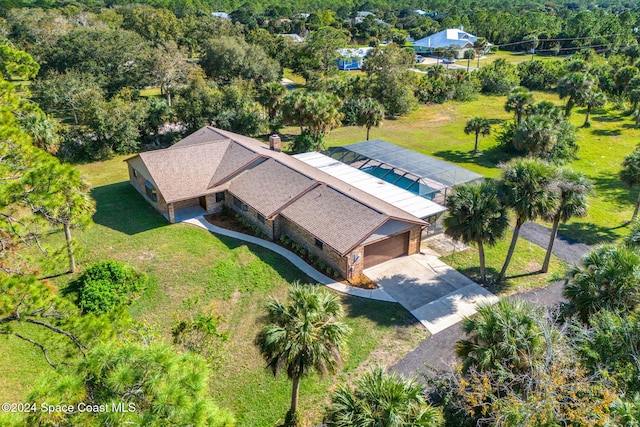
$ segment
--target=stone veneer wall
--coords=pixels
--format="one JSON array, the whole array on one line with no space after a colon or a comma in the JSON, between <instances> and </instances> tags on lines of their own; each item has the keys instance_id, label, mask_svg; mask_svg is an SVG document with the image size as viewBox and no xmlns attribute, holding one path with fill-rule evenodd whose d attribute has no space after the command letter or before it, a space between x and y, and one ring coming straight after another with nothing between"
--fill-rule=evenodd
<instances>
[{"instance_id":1,"label":"stone veneer wall","mask_svg":"<svg viewBox=\"0 0 640 427\"><path fill-rule=\"evenodd\" d=\"M341 255L327 244L323 244L323 248L321 249L315 246L315 241L316 237L298 225L294 223L285 217L280 217L280 233L285 235L299 244L319 258L325 264L338 271L343 277L347 277L347 263L346 258Z\"/></svg>"},{"instance_id":2,"label":"stone veneer wall","mask_svg":"<svg viewBox=\"0 0 640 427\"><path fill-rule=\"evenodd\" d=\"M232 209L232 210L248 220L253 224L260 228L267 236L269 239L274 240L274 237L280 237L278 236L274 236L274 221L265 218L265 222L261 223L258 219L259 212L251 206L247 204L248 210L244 211L235 206L234 201L234 196L226 190L225 193L225 201L226 205ZM245 201L241 203L246 204Z\"/></svg>"},{"instance_id":3,"label":"stone veneer wall","mask_svg":"<svg viewBox=\"0 0 640 427\"><path fill-rule=\"evenodd\" d=\"M148 177L144 177L140 171L137 171L137 177L134 176L134 169L129 163L128 165L130 180L130 182L135 189L142 195L145 200L159 212L164 215L168 214L169 210L166 202L164 198L160 192L156 189L158 200L156 203L147 197L144 182L151 179Z\"/></svg>"}]
</instances>

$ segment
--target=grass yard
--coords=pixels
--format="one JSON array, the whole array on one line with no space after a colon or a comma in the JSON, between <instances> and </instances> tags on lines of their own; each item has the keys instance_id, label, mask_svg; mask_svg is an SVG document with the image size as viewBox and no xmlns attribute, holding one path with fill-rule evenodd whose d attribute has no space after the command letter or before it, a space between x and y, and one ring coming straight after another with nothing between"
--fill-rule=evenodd
<instances>
[{"instance_id":1,"label":"grass yard","mask_svg":"<svg viewBox=\"0 0 640 427\"><path fill-rule=\"evenodd\" d=\"M92 195L98 204L93 226L75 235L84 252L78 257L81 268L102 259L115 259L126 262L149 274L153 284L129 310L135 318L145 322L167 338L176 311L182 309L184 299L199 297L200 308L222 315L226 321L222 327L230 332L227 355L211 379L212 396L219 404L229 408L236 414L240 426L260 426L273 425L286 414L290 396L290 382L284 377L274 379L264 368L262 359L252 342L260 327L264 304L269 296L286 297L287 284L297 280L307 282L308 278L284 259L265 249L226 238L219 238L202 229L186 225L169 225L128 183L127 169L121 157L109 161L81 165L79 169L92 185ZM355 332L349 340L349 354L342 377L348 377L374 360L390 364L412 349L426 333L401 306L350 297L342 297L349 323ZM14 339L3 342L3 350L0 354L0 396L2 401L21 401L42 370L49 369L38 352L25 343ZM313 377L302 382L300 405L310 424L315 426L321 419L328 389L336 382L334 378L319 380ZM60 287L72 277L65 275L52 280Z\"/></svg>"}]
</instances>

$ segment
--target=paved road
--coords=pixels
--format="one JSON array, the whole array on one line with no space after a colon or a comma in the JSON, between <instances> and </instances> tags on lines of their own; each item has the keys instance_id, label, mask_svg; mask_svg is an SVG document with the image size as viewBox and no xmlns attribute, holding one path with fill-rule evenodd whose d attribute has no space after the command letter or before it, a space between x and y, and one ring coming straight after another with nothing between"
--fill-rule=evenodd
<instances>
[{"instance_id":1,"label":"paved road","mask_svg":"<svg viewBox=\"0 0 640 427\"><path fill-rule=\"evenodd\" d=\"M587 245L565 237L558 235L556 239L552 253L562 260L570 264L578 264L582 258L591 248ZM546 250L550 238L551 230L537 223L532 222L528 222L522 225L520 233L521 237L543 248Z\"/></svg>"}]
</instances>

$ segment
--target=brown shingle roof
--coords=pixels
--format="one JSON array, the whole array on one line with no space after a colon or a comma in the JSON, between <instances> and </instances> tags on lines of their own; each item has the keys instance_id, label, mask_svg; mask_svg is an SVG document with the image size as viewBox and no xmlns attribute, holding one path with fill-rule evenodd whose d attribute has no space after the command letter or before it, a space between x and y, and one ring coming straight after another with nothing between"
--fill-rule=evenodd
<instances>
[{"instance_id":1,"label":"brown shingle roof","mask_svg":"<svg viewBox=\"0 0 640 427\"><path fill-rule=\"evenodd\" d=\"M217 141L227 139L229 138L225 136L216 131L216 129L208 126L206 126L191 134L186 137L175 144L168 148L181 148L190 145L195 145Z\"/></svg>"},{"instance_id":2,"label":"brown shingle roof","mask_svg":"<svg viewBox=\"0 0 640 427\"><path fill-rule=\"evenodd\" d=\"M216 170L225 152L231 143L229 139L220 139L211 143L189 145L162 150L139 153L140 157L146 166L160 192L168 203L200 196L209 192L212 171Z\"/></svg>"},{"instance_id":3,"label":"brown shingle roof","mask_svg":"<svg viewBox=\"0 0 640 427\"><path fill-rule=\"evenodd\" d=\"M320 185L305 194L281 211L281 214L342 254L346 254L382 225L389 217L366 206L326 185Z\"/></svg>"},{"instance_id":4,"label":"brown shingle roof","mask_svg":"<svg viewBox=\"0 0 640 427\"><path fill-rule=\"evenodd\" d=\"M270 157L287 166L306 175L319 182L328 184L335 189L354 199L359 201L374 209L386 214L394 218L423 225L427 225L427 223L401 209L373 196L334 177L300 160L281 152L270 151L269 147L252 138L221 130L217 130L218 133L227 137L244 146L248 146L258 154L263 156Z\"/></svg>"},{"instance_id":5,"label":"brown shingle roof","mask_svg":"<svg viewBox=\"0 0 640 427\"><path fill-rule=\"evenodd\" d=\"M273 216L284 206L315 185L315 181L296 171L272 159L268 159L260 164L243 172L231 180L228 189L233 194L255 209L266 218Z\"/></svg>"},{"instance_id":6,"label":"brown shingle roof","mask_svg":"<svg viewBox=\"0 0 640 427\"><path fill-rule=\"evenodd\" d=\"M380 226L391 218L408 223L427 225L427 223L404 211L299 160L284 153L272 151L264 144L252 138L206 126L168 149L143 153L139 155L164 198L168 203L197 197L220 189L215 187L224 182L228 182L229 190L266 217L281 213L331 247L344 254L373 234ZM256 164L261 158L268 159L260 164Z\"/></svg>"},{"instance_id":7,"label":"brown shingle roof","mask_svg":"<svg viewBox=\"0 0 640 427\"><path fill-rule=\"evenodd\" d=\"M209 183L210 188L216 185L226 178L261 157L256 152L244 146L233 141L229 146L216 169L209 169L214 172Z\"/></svg>"}]
</instances>

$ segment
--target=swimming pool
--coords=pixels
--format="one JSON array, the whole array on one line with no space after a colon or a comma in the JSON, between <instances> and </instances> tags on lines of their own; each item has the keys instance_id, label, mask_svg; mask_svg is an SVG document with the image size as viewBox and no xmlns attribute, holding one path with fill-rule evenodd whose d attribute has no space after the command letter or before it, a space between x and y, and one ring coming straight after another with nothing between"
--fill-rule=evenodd
<instances>
[{"instance_id":1,"label":"swimming pool","mask_svg":"<svg viewBox=\"0 0 640 427\"><path fill-rule=\"evenodd\" d=\"M373 166L369 166L361 169L363 171L371 175L381 179L429 200L432 200L437 190L421 183L415 184L415 180L402 176L394 171Z\"/></svg>"}]
</instances>

